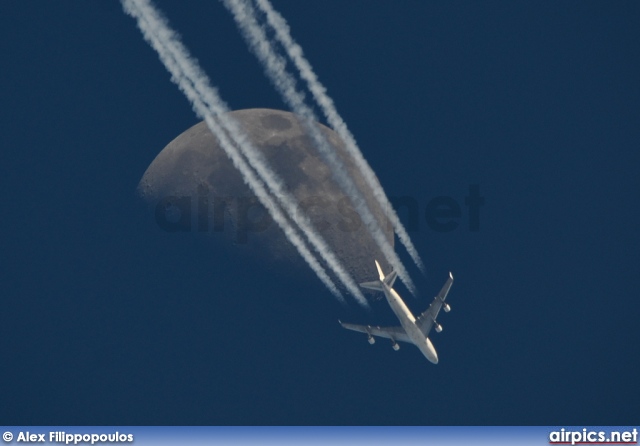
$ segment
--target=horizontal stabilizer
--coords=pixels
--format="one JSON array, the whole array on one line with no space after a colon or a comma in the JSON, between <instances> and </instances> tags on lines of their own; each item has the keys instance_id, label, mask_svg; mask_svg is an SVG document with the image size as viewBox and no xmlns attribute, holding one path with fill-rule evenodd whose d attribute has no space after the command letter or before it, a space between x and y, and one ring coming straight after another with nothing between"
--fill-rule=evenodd
<instances>
[{"instance_id":1,"label":"horizontal stabilizer","mask_svg":"<svg viewBox=\"0 0 640 446\"><path fill-rule=\"evenodd\" d=\"M384 281L390 288L392 288L397 277L397 273L396 272L392 270L389 274L385 276Z\"/></svg>"},{"instance_id":2,"label":"horizontal stabilizer","mask_svg":"<svg viewBox=\"0 0 640 446\"><path fill-rule=\"evenodd\" d=\"M376 291L383 291L383 289L380 281L371 281L373 282L368 282L360 283L360 287Z\"/></svg>"}]
</instances>

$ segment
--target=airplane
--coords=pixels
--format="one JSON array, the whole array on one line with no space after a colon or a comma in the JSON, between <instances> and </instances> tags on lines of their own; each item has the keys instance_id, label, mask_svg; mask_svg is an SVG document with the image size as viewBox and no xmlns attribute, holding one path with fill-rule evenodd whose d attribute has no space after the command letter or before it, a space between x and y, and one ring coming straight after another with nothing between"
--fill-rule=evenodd
<instances>
[{"instance_id":1,"label":"airplane","mask_svg":"<svg viewBox=\"0 0 640 446\"><path fill-rule=\"evenodd\" d=\"M397 276L396 272L392 270L389 274L385 276L377 260L375 262L380 280L362 283L359 285L364 288L383 292L392 309L400 321L401 326L393 327L366 326L340 322L341 326L347 329L364 333L368 335L368 343L375 344L375 336L391 339L393 348L396 352L400 347L396 341L414 343L427 359L434 364L438 364L438 355L428 336L432 327L438 332L442 332L442 326L435 321L441 308L446 312L450 312L451 306L444 302L453 282L453 276L449 272L449 277L439 293L426 311L425 311L416 319L396 291L392 288Z\"/></svg>"}]
</instances>

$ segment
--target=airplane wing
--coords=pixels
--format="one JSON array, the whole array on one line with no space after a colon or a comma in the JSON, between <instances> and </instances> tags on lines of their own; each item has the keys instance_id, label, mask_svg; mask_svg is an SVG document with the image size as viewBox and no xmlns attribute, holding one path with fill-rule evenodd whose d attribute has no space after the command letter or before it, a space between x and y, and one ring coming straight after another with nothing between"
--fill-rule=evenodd
<instances>
[{"instance_id":1,"label":"airplane wing","mask_svg":"<svg viewBox=\"0 0 640 446\"><path fill-rule=\"evenodd\" d=\"M402 327L398 326L394 327L389 327L369 326L346 323L339 321L342 326L347 329L371 335L394 340L394 341L398 341L412 343L412 342Z\"/></svg>"},{"instance_id":2,"label":"airplane wing","mask_svg":"<svg viewBox=\"0 0 640 446\"><path fill-rule=\"evenodd\" d=\"M453 282L453 277L450 272L449 278L439 293L434 299L427 310L422 313L416 320L416 324L427 337L434 324L447 296ZM437 331L441 331L443 329L441 328L436 327Z\"/></svg>"}]
</instances>

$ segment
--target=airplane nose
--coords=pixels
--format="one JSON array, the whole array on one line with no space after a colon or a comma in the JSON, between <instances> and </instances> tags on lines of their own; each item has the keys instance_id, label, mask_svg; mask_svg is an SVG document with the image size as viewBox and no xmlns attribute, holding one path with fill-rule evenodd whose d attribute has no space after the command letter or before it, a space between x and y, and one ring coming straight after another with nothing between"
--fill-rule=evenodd
<instances>
[{"instance_id":1,"label":"airplane nose","mask_svg":"<svg viewBox=\"0 0 640 446\"><path fill-rule=\"evenodd\" d=\"M439 360L437 354L434 350L430 349L428 349L425 353L424 351L424 355L431 363L435 364L438 364Z\"/></svg>"},{"instance_id":2,"label":"airplane nose","mask_svg":"<svg viewBox=\"0 0 640 446\"><path fill-rule=\"evenodd\" d=\"M430 340L427 338L426 342L427 350L426 348L428 354L425 355L429 361L433 363L434 364L438 364L439 361L437 353Z\"/></svg>"}]
</instances>

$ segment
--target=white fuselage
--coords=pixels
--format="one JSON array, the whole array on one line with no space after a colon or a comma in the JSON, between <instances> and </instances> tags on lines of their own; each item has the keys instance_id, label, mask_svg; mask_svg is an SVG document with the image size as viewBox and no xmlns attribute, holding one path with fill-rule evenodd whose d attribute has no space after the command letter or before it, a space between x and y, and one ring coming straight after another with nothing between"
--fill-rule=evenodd
<instances>
[{"instance_id":1,"label":"white fuselage","mask_svg":"<svg viewBox=\"0 0 640 446\"><path fill-rule=\"evenodd\" d=\"M438 357L434 347L429 339L420 329L415 322L415 318L402 299L395 290L382 282L383 291L389 304L399 320L406 333L411 340L420 350L429 361L435 364L438 364Z\"/></svg>"}]
</instances>

